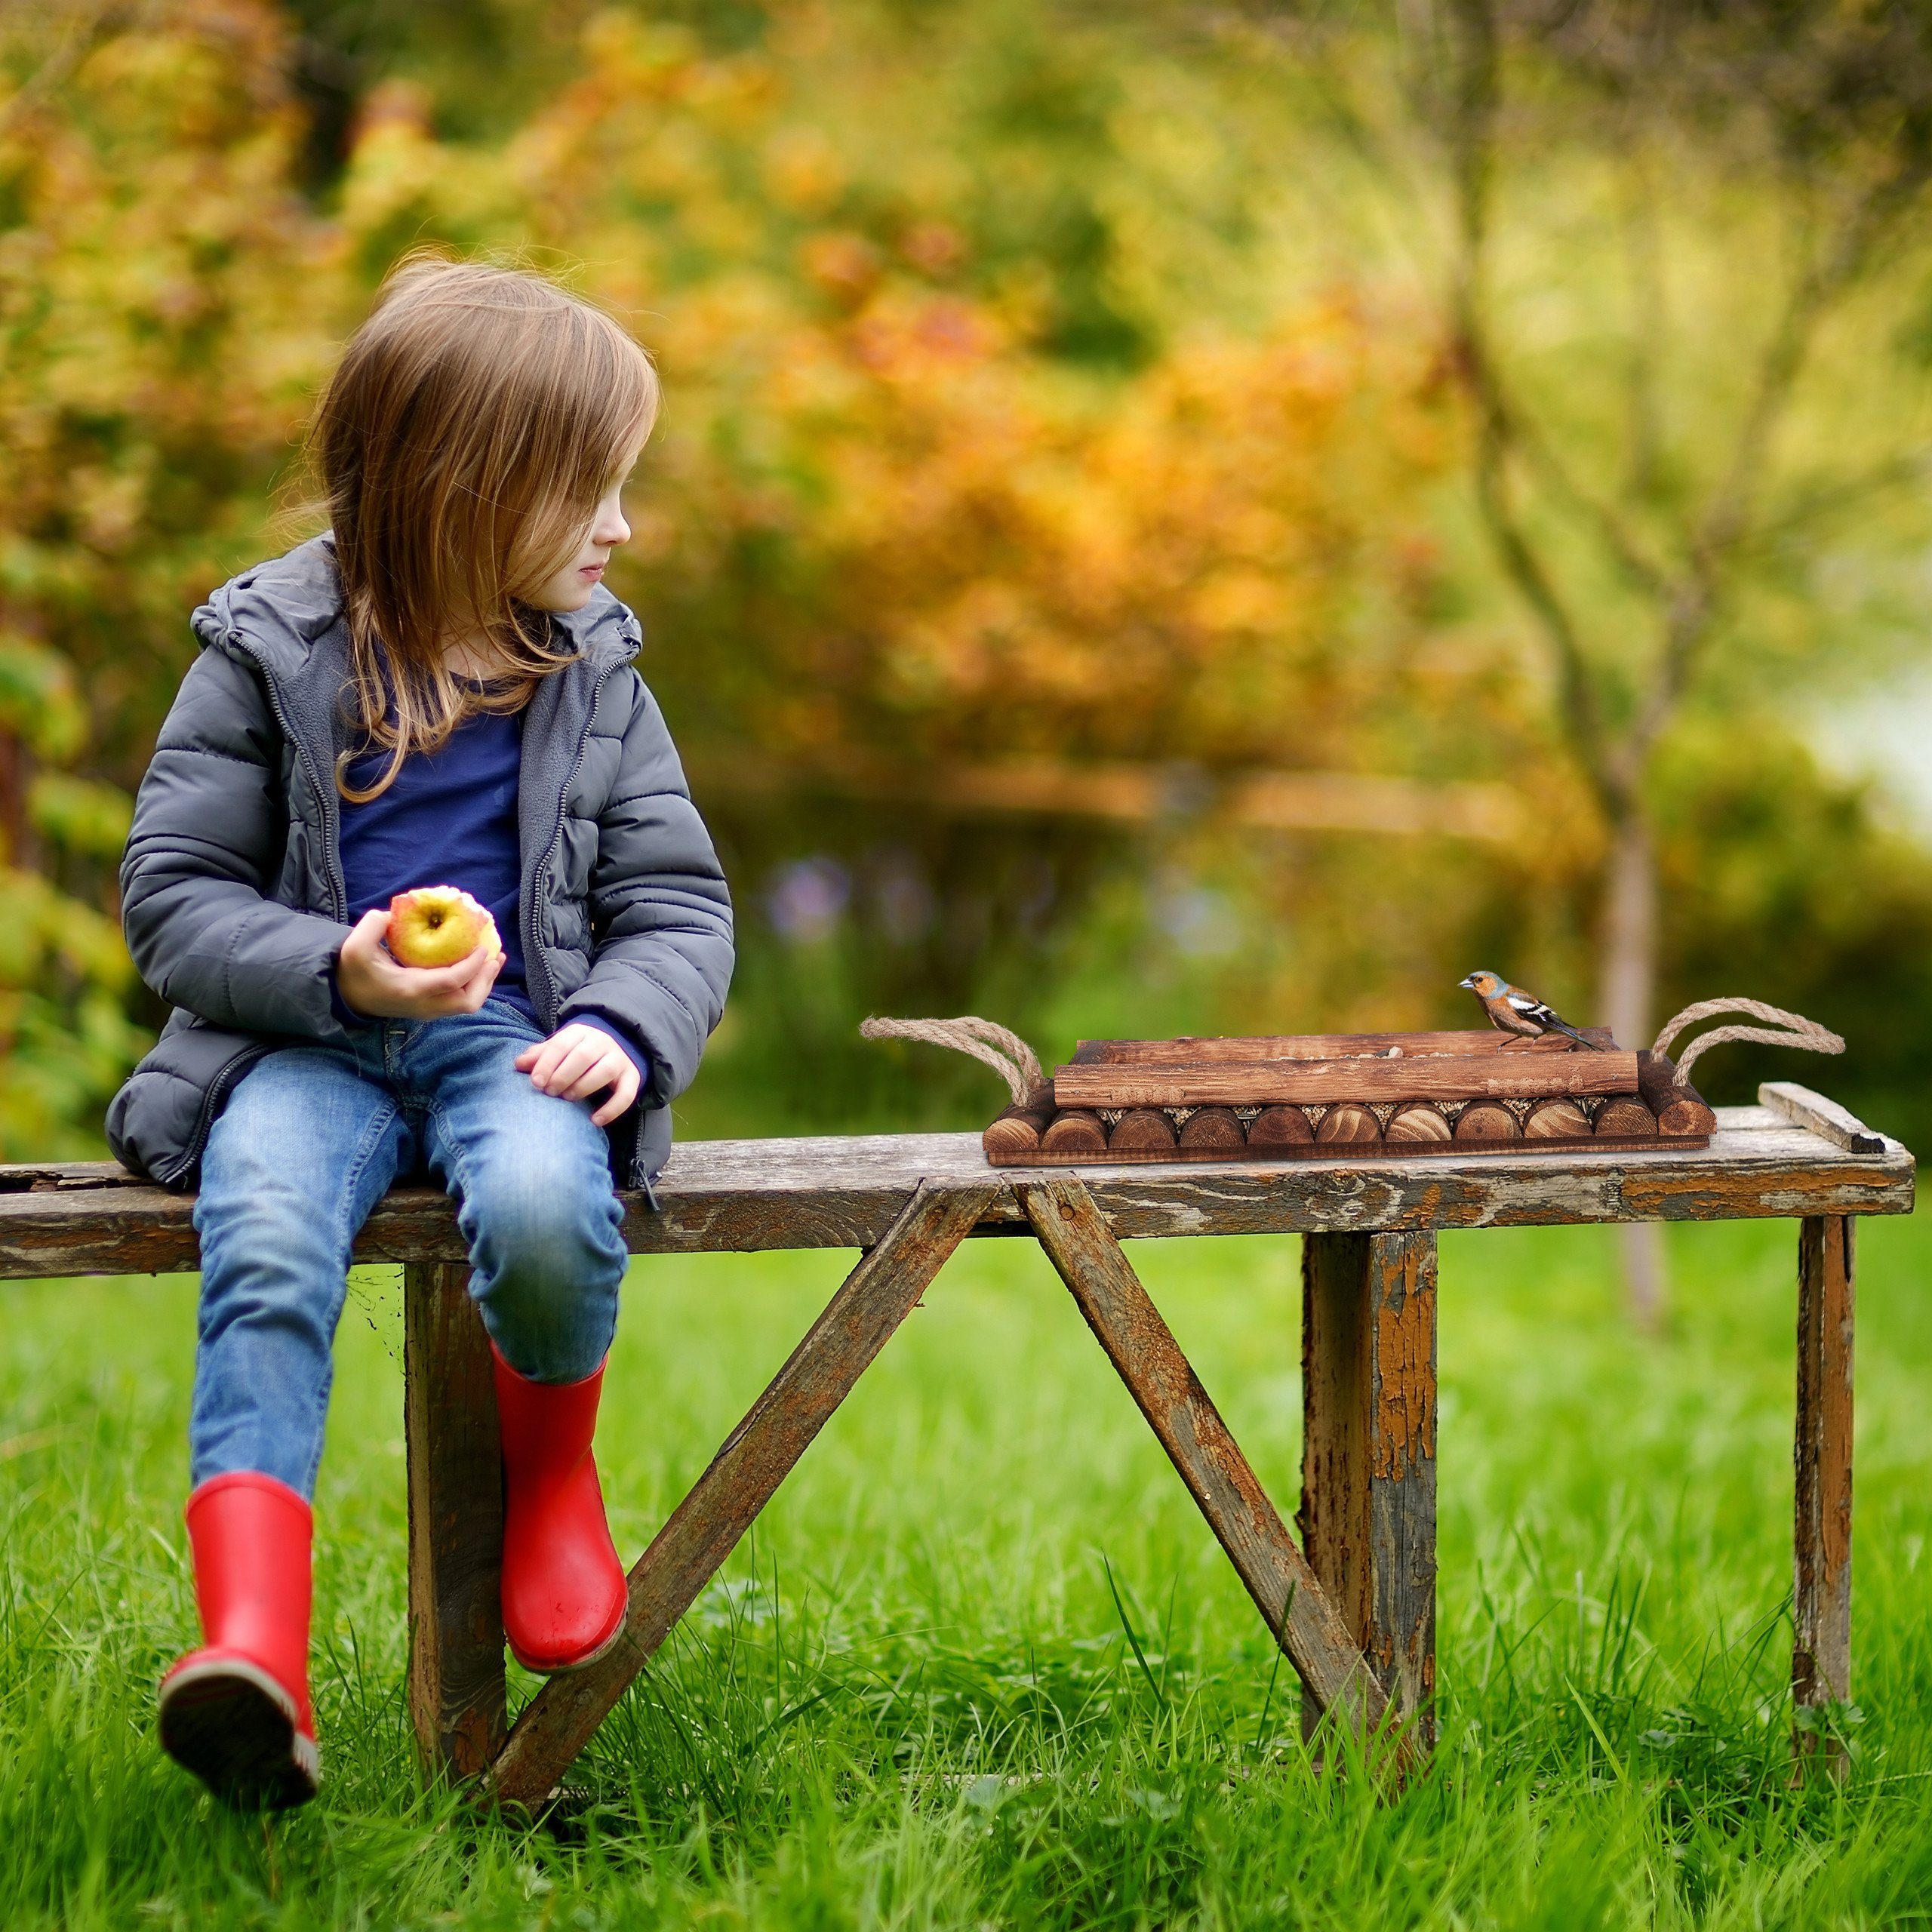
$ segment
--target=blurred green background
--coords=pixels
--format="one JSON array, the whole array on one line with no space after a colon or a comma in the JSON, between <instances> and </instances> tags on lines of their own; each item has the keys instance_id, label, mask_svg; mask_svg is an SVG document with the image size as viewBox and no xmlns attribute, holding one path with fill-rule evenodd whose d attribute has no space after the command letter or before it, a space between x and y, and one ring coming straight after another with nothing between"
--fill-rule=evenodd
<instances>
[{"instance_id":1,"label":"blurred green background","mask_svg":"<svg viewBox=\"0 0 1932 1932\"><path fill-rule=\"evenodd\" d=\"M1727 1048L1698 1077L1719 1102L1771 1075L1816 1079L1908 1139L1932 1124L1932 652L1926 644L1932 33L1920 8L1842 5L1072 5L923 0L603 8L525 0L157 0L0 14L0 1152L13 1158L97 1149L102 1107L162 1016L132 977L115 927L114 863L152 734L192 651L186 614L214 583L306 530L295 452L308 398L389 263L424 242L550 264L620 310L662 363L669 402L634 494L636 540L611 580L646 620L645 659L724 854L741 914L741 976L682 1131L977 1123L998 1097L983 1069L856 1038L865 1014L988 1013L1060 1057L1079 1035L1468 1023L1462 974L1487 964L1638 1043L1686 1000L1740 992L1797 1008L1848 1036L1840 1066Z\"/></svg>"}]
</instances>

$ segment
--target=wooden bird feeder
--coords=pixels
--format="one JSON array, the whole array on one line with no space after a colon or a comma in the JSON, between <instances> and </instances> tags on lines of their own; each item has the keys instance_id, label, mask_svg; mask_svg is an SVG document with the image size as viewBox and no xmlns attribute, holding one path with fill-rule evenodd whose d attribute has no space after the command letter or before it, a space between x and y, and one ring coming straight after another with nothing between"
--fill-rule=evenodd
<instances>
[{"instance_id":1,"label":"wooden bird feeder","mask_svg":"<svg viewBox=\"0 0 1932 1932\"><path fill-rule=\"evenodd\" d=\"M1001 1167L1161 1161L1355 1158L1459 1153L1507 1154L1706 1146L1715 1116L1667 1054L1622 1050L1604 1030L1589 1031L1589 1048L1555 1035L1531 1040L1478 1030L1081 1042L1074 1059L991 1122L982 1138L989 1162Z\"/></svg>"}]
</instances>

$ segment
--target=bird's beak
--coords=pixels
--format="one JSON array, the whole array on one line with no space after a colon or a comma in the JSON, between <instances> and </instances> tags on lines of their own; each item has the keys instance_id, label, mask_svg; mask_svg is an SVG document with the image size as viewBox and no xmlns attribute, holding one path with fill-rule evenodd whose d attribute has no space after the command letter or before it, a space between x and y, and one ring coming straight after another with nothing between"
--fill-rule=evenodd
<instances>
[{"instance_id":1,"label":"bird's beak","mask_svg":"<svg viewBox=\"0 0 1932 1932\"><path fill-rule=\"evenodd\" d=\"M1474 983L1473 976L1467 976L1459 983L1460 987L1473 989Z\"/></svg>"}]
</instances>

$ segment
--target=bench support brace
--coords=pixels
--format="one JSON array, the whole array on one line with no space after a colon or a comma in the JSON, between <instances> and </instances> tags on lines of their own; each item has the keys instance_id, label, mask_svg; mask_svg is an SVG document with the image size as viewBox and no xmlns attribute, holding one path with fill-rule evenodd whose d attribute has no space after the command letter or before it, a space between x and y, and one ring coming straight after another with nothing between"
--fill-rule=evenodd
<instances>
[{"instance_id":1,"label":"bench support brace","mask_svg":"<svg viewBox=\"0 0 1932 1932\"><path fill-rule=\"evenodd\" d=\"M1374 1732L1387 1715L1385 1691L1331 1596L1297 1546L1082 1183L1072 1179L1015 1183L1033 1229L1297 1672L1313 1706L1360 1736Z\"/></svg>"},{"instance_id":2,"label":"bench support brace","mask_svg":"<svg viewBox=\"0 0 1932 1932\"><path fill-rule=\"evenodd\" d=\"M485 1797L532 1807L542 1801L731 1550L1001 1189L991 1180L982 1185L937 1189L922 1183L881 1239L864 1257L629 1574L629 1614L623 1640L595 1664L549 1681L521 1713L487 1777Z\"/></svg>"}]
</instances>

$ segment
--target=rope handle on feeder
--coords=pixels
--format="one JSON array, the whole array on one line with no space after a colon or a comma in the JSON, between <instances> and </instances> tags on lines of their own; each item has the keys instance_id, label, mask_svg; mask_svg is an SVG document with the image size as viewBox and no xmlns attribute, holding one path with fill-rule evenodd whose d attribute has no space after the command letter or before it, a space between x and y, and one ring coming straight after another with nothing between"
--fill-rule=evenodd
<instances>
[{"instance_id":1,"label":"rope handle on feeder","mask_svg":"<svg viewBox=\"0 0 1932 1932\"><path fill-rule=\"evenodd\" d=\"M1691 1043L1676 1064L1675 1079L1680 1088L1688 1085L1690 1066L1709 1047L1729 1041L1749 1041L1829 1054L1844 1053L1847 1044L1841 1036L1805 1017L1748 998L1731 997L1694 1002L1667 1022L1657 1036L1651 1051L1665 1055L1681 1032L1700 1021L1727 1012L1740 1013L1770 1023L1764 1026L1732 1024L1715 1027Z\"/></svg>"},{"instance_id":2,"label":"rope handle on feeder","mask_svg":"<svg viewBox=\"0 0 1932 1932\"><path fill-rule=\"evenodd\" d=\"M1659 1032L1651 1051L1666 1055L1677 1038L1693 1024L1724 1013L1739 1013L1768 1023L1761 1026L1734 1023L1714 1028L1693 1041L1675 1065L1675 1084L1687 1088L1690 1068L1708 1048L1729 1041L1749 1041L1831 1054L1843 1054L1846 1043L1841 1036L1806 1017L1753 999L1737 996L1694 1002L1672 1018ZM998 1072L1008 1086L1014 1105L1023 1105L1045 1081L1041 1064L1032 1047L1008 1029L982 1017L962 1016L944 1020L867 1017L858 1029L865 1038L903 1038L947 1048L971 1055Z\"/></svg>"},{"instance_id":3,"label":"rope handle on feeder","mask_svg":"<svg viewBox=\"0 0 1932 1932\"><path fill-rule=\"evenodd\" d=\"M1027 1043L1006 1027L977 1017L964 1016L947 1020L918 1020L868 1017L858 1030L865 1038L903 1038L951 1048L971 1055L998 1072L1008 1085L1014 1105L1023 1104L1044 1081L1045 1076L1036 1054Z\"/></svg>"}]
</instances>

